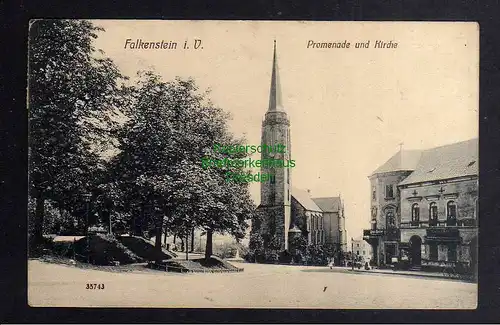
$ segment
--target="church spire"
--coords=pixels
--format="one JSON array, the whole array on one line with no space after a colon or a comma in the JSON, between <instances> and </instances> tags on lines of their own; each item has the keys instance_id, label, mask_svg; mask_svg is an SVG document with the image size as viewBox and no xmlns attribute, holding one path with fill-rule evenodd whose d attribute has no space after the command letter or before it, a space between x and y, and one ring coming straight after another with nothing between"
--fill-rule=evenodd
<instances>
[{"instance_id":1,"label":"church spire","mask_svg":"<svg viewBox=\"0 0 500 325\"><path fill-rule=\"evenodd\" d=\"M272 72L270 92L269 106L268 110L269 112L276 111L284 111L282 103L281 90L279 78L277 58L276 47L276 40L274 40L274 52L273 59Z\"/></svg>"}]
</instances>

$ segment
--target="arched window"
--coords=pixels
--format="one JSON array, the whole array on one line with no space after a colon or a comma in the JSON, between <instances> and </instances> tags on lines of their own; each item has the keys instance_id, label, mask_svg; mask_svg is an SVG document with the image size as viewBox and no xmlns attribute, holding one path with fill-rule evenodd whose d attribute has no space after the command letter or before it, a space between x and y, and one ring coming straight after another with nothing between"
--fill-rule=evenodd
<instances>
[{"instance_id":1,"label":"arched window","mask_svg":"<svg viewBox=\"0 0 500 325\"><path fill-rule=\"evenodd\" d=\"M387 228L396 228L396 223L394 209L392 208L388 208L386 211L386 224Z\"/></svg>"},{"instance_id":2,"label":"arched window","mask_svg":"<svg viewBox=\"0 0 500 325\"><path fill-rule=\"evenodd\" d=\"M447 224L448 226L452 226L456 225L457 211L457 207L455 202L453 201L449 201L447 204Z\"/></svg>"},{"instance_id":3,"label":"arched window","mask_svg":"<svg viewBox=\"0 0 500 325\"><path fill-rule=\"evenodd\" d=\"M415 202L412 206L411 212L412 218L412 225L418 225L419 221L419 215L420 209L418 204L416 203Z\"/></svg>"},{"instance_id":4,"label":"arched window","mask_svg":"<svg viewBox=\"0 0 500 325\"><path fill-rule=\"evenodd\" d=\"M438 208L436 203L435 202L431 202L429 206L429 225L432 226L437 226L438 220Z\"/></svg>"}]
</instances>

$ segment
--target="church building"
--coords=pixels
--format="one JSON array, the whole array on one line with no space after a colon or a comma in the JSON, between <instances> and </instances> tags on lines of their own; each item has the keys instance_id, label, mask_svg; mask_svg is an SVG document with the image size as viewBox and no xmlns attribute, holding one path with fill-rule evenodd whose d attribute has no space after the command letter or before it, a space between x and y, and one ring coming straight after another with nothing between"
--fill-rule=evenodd
<instances>
[{"instance_id":1,"label":"church building","mask_svg":"<svg viewBox=\"0 0 500 325\"><path fill-rule=\"evenodd\" d=\"M259 231L263 238L265 247L272 246L281 251L291 251L290 243L295 238L301 236L310 245L332 244L344 251L347 245L345 223L344 206L340 196L315 198L311 197L309 190L302 190L292 187L292 170L288 168L279 168L261 165L261 174L270 174L276 176L269 181L261 183L261 202L256 211L261 217L261 222L252 225L254 231ZM284 107L281 91L275 42L272 70L269 105L262 124L262 132L261 143L272 146L276 144L283 144L287 147L284 153L262 151L261 160L275 159L287 161L292 159L290 120Z\"/></svg>"}]
</instances>

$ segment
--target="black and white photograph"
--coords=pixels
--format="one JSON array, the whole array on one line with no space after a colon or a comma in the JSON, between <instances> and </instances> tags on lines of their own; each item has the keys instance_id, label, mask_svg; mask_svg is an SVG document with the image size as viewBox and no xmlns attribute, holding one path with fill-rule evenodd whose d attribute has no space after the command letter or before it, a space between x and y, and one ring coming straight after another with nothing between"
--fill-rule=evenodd
<instances>
[{"instance_id":1,"label":"black and white photograph","mask_svg":"<svg viewBox=\"0 0 500 325\"><path fill-rule=\"evenodd\" d=\"M104 20L42 19L30 21L28 61L29 174L28 213L28 303L31 307L323 309L416 309L467 310L478 308L479 143L479 24L472 22L390 22L159 20Z\"/></svg>"}]
</instances>

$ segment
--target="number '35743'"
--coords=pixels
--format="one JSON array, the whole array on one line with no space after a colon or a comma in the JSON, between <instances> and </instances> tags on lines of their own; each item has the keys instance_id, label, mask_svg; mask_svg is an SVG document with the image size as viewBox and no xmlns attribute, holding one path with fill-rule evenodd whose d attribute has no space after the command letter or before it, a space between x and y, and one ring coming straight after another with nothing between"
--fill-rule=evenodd
<instances>
[{"instance_id":1,"label":"number '35743'","mask_svg":"<svg viewBox=\"0 0 500 325\"><path fill-rule=\"evenodd\" d=\"M105 289L105 285L104 284L88 283L86 285L86 289L93 290L98 289L96 290L101 290Z\"/></svg>"}]
</instances>

